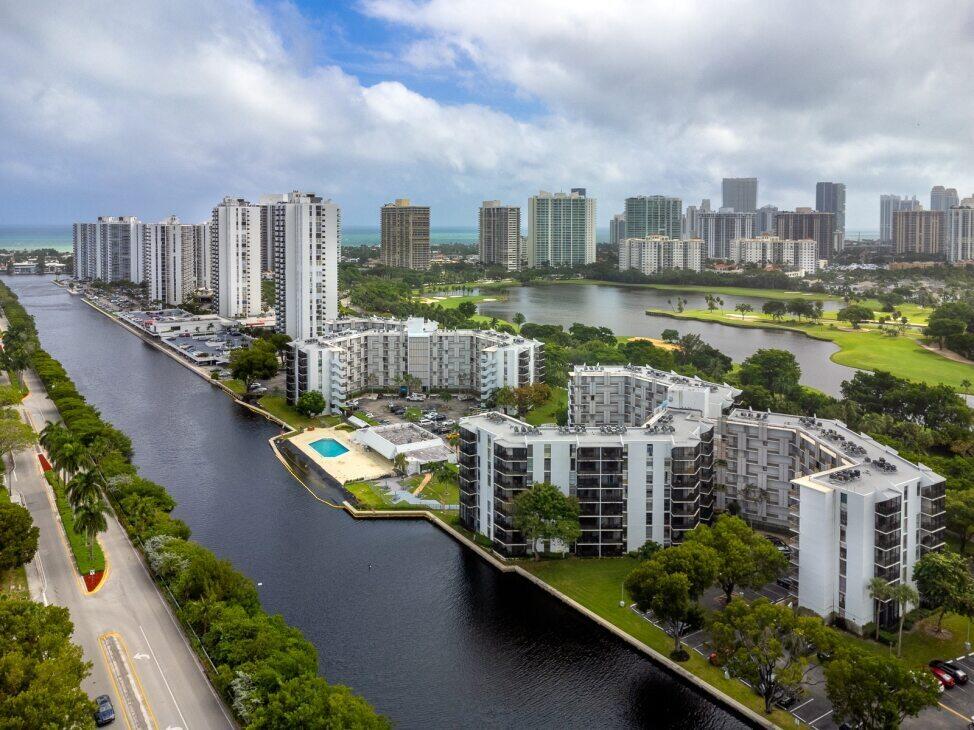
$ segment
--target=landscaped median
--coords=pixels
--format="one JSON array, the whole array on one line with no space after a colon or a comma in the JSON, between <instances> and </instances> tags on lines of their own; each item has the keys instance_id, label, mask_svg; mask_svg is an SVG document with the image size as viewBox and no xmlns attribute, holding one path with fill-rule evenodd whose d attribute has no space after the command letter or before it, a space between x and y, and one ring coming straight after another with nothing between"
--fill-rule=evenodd
<instances>
[{"instance_id":1,"label":"landscaped median","mask_svg":"<svg viewBox=\"0 0 974 730\"><path fill-rule=\"evenodd\" d=\"M95 589L100 583L103 577L106 565L104 553L97 539L93 542L90 554L86 536L74 530L74 514L65 492L61 479L50 469L44 471L45 478L51 487L55 497L55 501L65 535L79 573L82 577L89 592Z\"/></svg>"}]
</instances>

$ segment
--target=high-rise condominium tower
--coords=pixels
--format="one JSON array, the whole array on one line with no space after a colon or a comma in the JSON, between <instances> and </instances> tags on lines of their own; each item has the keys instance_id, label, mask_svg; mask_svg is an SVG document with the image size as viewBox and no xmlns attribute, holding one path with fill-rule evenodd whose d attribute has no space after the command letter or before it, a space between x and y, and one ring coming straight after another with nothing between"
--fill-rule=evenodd
<instances>
[{"instance_id":1,"label":"high-rise condominium tower","mask_svg":"<svg viewBox=\"0 0 974 730\"><path fill-rule=\"evenodd\" d=\"M193 260L195 284L197 289L211 289L211 269L212 259L211 252L210 223L201 223L192 225L193 235Z\"/></svg>"},{"instance_id":2,"label":"high-rise condominium tower","mask_svg":"<svg viewBox=\"0 0 974 730\"><path fill-rule=\"evenodd\" d=\"M946 213L947 217L946 249L948 261L967 261L974 260L974 197L969 197L961 201L959 205L953 207Z\"/></svg>"},{"instance_id":3,"label":"high-rise condominium tower","mask_svg":"<svg viewBox=\"0 0 974 730\"><path fill-rule=\"evenodd\" d=\"M596 209L596 199L587 197L585 188L573 188L570 193L551 193L543 191L529 199L528 224L528 267L575 267L594 262L596 245L595 231Z\"/></svg>"},{"instance_id":4,"label":"high-rise condominium tower","mask_svg":"<svg viewBox=\"0 0 974 730\"><path fill-rule=\"evenodd\" d=\"M262 312L261 287L260 206L252 204L243 199L227 197L213 209L210 226L210 283L218 302L218 311L221 316L232 318L256 316Z\"/></svg>"},{"instance_id":5,"label":"high-rise condominium tower","mask_svg":"<svg viewBox=\"0 0 974 730\"><path fill-rule=\"evenodd\" d=\"M935 211L946 211L960 203L958 193L955 188L946 188L940 185L932 187L930 198L930 210Z\"/></svg>"},{"instance_id":6,"label":"high-rise condominium tower","mask_svg":"<svg viewBox=\"0 0 974 730\"><path fill-rule=\"evenodd\" d=\"M73 250L75 266L75 278L99 280L108 282L127 281L139 284L144 280L143 261L143 224L135 216L100 216L95 223L76 223L73 227Z\"/></svg>"},{"instance_id":7,"label":"high-rise condominium tower","mask_svg":"<svg viewBox=\"0 0 974 730\"><path fill-rule=\"evenodd\" d=\"M898 255L912 253L937 255L943 253L945 246L946 218L947 212L938 210L934 211L916 210L912 211L895 211L892 215L892 237L895 251Z\"/></svg>"},{"instance_id":8,"label":"high-rise condominium tower","mask_svg":"<svg viewBox=\"0 0 974 730\"><path fill-rule=\"evenodd\" d=\"M430 208L426 206L413 206L408 199L398 199L393 203L384 205L381 209L381 247L380 260L384 265L419 270L427 270L430 265Z\"/></svg>"},{"instance_id":9,"label":"high-rise condominium tower","mask_svg":"<svg viewBox=\"0 0 974 730\"><path fill-rule=\"evenodd\" d=\"M735 212L754 212L757 208L757 198L758 182L757 178L752 177L748 178L722 178L722 208L729 208Z\"/></svg>"},{"instance_id":10,"label":"high-rise condominium tower","mask_svg":"<svg viewBox=\"0 0 974 730\"><path fill-rule=\"evenodd\" d=\"M880 200L880 242L887 244L892 244L892 213L899 211L906 211L921 210L921 205L914 195L911 199L897 195L888 194L890 195L881 195Z\"/></svg>"},{"instance_id":11,"label":"high-rise condominium tower","mask_svg":"<svg viewBox=\"0 0 974 730\"><path fill-rule=\"evenodd\" d=\"M834 250L840 250L844 247L846 204L846 187L844 183L828 182L817 182L816 187L816 211L834 214L835 236Z\"/></svg>"},{"instance_id":12,"label":"high-rise condominium tower","mask_svg":"<svg viewBox=\"0 0 974 730\"><path fill-rule=\"evenodd\" d=\"M282 194L266 194L261 196L258 202L260 209L260 232L261 266L262 271L267 272L273 271L274 265L274 231L275 227L274 218L275 205L285 200L286 196Z\"/></svg>"},{"instance_id":13,"label":"high-rise condominium tower","mask_svg":"<svg viewBox=\"0 0 974 730\"><path fill-rule=\"evenodd\" d=\"M479 253L482 264L490 266L501 266L510 272L520 269L521 255L520 207L503 205L498 201L484 201L479 211Z\"/></svg>"},{"instance_id":14,"label":"high-rise condominium tower","mask_svg":"<svg viewBox=\"0 0 974 730\"><path fill-rule=\"evenodd\" d=\"M682 201L678 198L653 195L627 198L625 202L625 238L644 238L648 236L663 236L670 239L679 239L682 233Z\"/></svg>"},{"instance_id":15,"label":"high-rise condominium tower","mask_svg":"<svg viewBox=\"0 0 974 730\"><path fill-rule=\"evenodd\" d=\"M835 222L834 214L814 211L807 208L799 208L793 212L789 211L779 212L775 218L775 232L778 237L787 240L801 240L812 239L818 243L818 259L830 259L834 256L835 234Z\"/></svg>"},{"instance_id":16,"label":"high-rise condominium tower","mask_svg":"<svg viewBox=\"0 0 974 730\"><path fill-rule=\"evenodd\" d=\"M775 229L775 217L779 210L777 206L769 205L764 205L755 212L755 222L754 226L756 234L772 233Z\"/></svg>"},{"instance_id":17,"label":"high-rise condominium tower","mask_svg":"<svg viewBox=\"0 0 974 730\"><path fill-rule=\"evenodd\" d=\"M176 216L171 216L164 221L144 225L144 269L149 299L173 306L178 306L191 296L196 287L196 276L194 247L197 225L183 225Z\"/></svg>"},{"instance_id":18,"label":"high-rise condominium tower","mask_svg":"<svg viewBox=\"0 0 974 730\"><path fill-rule=\"evenodd\" d=\"M704 255L711 259L728 259L730 255L730 241L739 238L752 238L754 234L754 213L741 213L722 208L720 211L703 211L698 214L700 237L704 242Z\"/></svg>"},{"instance_id":19,"label":"high-rise condominium tower","mask_svg":"<svg viewBox=\"0 0 974 730\"><path fill-rule=\"evenodd\" d=\"M323 321L338 318L338 267L341 243L341 219L338 205L313 194L294 191L284 196L284 200L274 205L275 234L274 239L275 312L276 330L285 333L295 340L303 340L316 337L323 332Z\"/></svg>"},{"instance_id":20,"label":"high-rise condominium tower","mask_svg":"<svg viewBox=\"0 0 974 730\"><path fill-rule=\"evenodd\" d=\"M621 213L613 216L614 217L610 220L609 231L609 243L615 246L625 239L625 213Z\"/></svg>"}]
</instances>

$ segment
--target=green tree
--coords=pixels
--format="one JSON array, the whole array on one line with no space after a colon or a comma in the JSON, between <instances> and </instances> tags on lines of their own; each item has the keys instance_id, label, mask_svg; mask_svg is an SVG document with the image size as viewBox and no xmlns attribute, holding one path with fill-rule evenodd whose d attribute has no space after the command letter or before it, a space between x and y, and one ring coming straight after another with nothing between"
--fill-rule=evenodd
<instances>
[{"instance_id":1,"label":"green tree","mask_svg":"<svg viewBox=\"0 0 974 730\"><path fill-rule=\"evenodd\" d=\"M963 321L958 319L944 318L931 318L923 333L928 337L937 340L939 344L939 348L944 349L946 339L963 334L967 329L967 324Z\"/></svg>"},{"instance_id":2,"label":"green tree","mask_svg":"<svg viewBox=\"0 0 974 730\"><path fill-rule=\"evenodd\" d=\"M974 535L974 488L961 490L953 489L946 491L946 516L949 529L960 538L960 554L964 555L969 544Z\"/></svg>"},{"instance_id":3,"label":"green tree","mask_svg":"<svg viewBox=\"0 0 974 730\"><path fill-rule=\"evenodd\" d=\"M0 459L13 452L21 450L37 442L37 435L30 426L17 418L0 417Z\"/></svg>"},{"instance_id":4,"label":"green tree","mask_svg":"<svg viewBox=\"0 0 974 730\"><path fill-rule=\"evenodd\" d=\"M776 320L783 319L787 312L787 304L781 300L771 300L766 302L762 306L762 312L767 315Z\"/></svg>"},{"instance_id":5,"label":"green tree","mask_svg":"<svg viewBox=\"0 0 974 730\"><path fill-rule=\"evenodd\" d=\"M477 314L477 307L475 303L471 301L463 301L457 307L458 313L465 319L469 319Z\"/></svg>"},{"instance_id":6,"label":"green tree","mask_svg":"<svg viewBox=\"0 0 974 730\"><path fill-rule=\"evenodd\" d=\"M969 615L971 604L974 600L974 582L964 557L958 554L949 552L930 552L920 558L914 566L913 578L920 596L925 604L939 609L936 631L940 634L943 617L949 611Z\"/></svg>"},{"instance_id":7,"label":"green tree","mask_svg":"<svg viewBox=\"0 0 974 730\"><path fill-rule=\"evenodd\" d=\"M91 664L84 661L81 648L70 641L73 629L67 609L55 606L46 606L24 599L10 597L0 600L0 720L0 728L44 728L91 727L94 706L80 685L90 672Z\"/></svg>"},{"instance_id":8,"label":"green tree","mask_svg":"<svg viewBox=\"0 0 974 730\"><path fill-rule=\"evenodd\" d=\"M396 472L401 475L405 475L407 467L407 459L405 453L398 453L394 456L393 463L393 467Z\"/></svg>"},{"instance_id":9,"label":"green tree","mask_svg":"<svg viewBox=\"0 0 974 730\"><path fill-rule=\"evenodd\" d=\"M897 604L899 618L898 623L897 656L901 657L902 639L906 613L910 605L919 605L919 593L912 585L902 583L891 586L890 592L890 596Z\"/></svg>"},{"instance_id":10,"label":"green tree","mask_svg":"<svg viewBox=\"0 0 974 730\"><path fill-rule=\"evenodd\" d=\"M256 381L272 377L278 372L278 364L277 353L273 344L263 340L255 340L249 347L233 350L230 354L230 369L234 378L241 380L248 391Z\"/></svg>"},{"instance_id":11,"label":"green tree","mask_svg":"<svg viewBox=\"0 0 974 730\"><path fill-rule=\"evenodd\" d=\"M740 312L742 320L746 313L753 311L753 306L748 303L740 303L735 306L736 311Z\"/></svg>"},{"instance_id":12,"label":"green tree","mask_svg":"<svg viewBox=\"0 0 974 730\"><path fill-rule=\"evenodd\" d=\"M803 317L812 318L815 314L815 308L812 302L802 299L792 299L787 302L786 306L788 313L795 315L800 322Z\"/></svg>"},{"instance_id":13,"label":"green tree","mask_svg":"<svg viewBox=\"0 0 974 730\"><path fill-rule=\"evenodd\" d=\"M784 395L790 395L798 391L801 373L801 369L795 357L791 352L780 349L760 349L743 361L739 373L741 385L757 385L765 388L772 393Z\"/></svg>"},{"instance_id":14,"label":"green tree","mask_svg":"<svg viewBox=\"0 0 974 730\"><path fill-rule=\"evenodd\" d=\"M939 700L937 681L931 673L912 669L897 659L857 649L844 648L825 667L826 694L832 704L835 721L849 723L864 730L886 730L899 727L905 717L916 717L924 708L936 706Z\"/></svg>"},{"instance_id":15,"label":"green tree","mask_svg":"<svg viewBox=\"0 0 974 730\"><path fill-rule=\"evenodd\" d=\"M672 656L677 659L686 657L681 650L681 637L688 627L703 620L703 612L698 603L699 597L715 580L719 566L719 557L713 549L698 542L686 542L655 552L651 558L632 571L625 580L625 588L642 611L651 611L655 617L666 625L675 642Z\"/></svg>"},{"instance_id":16,"label":"green tree","mask_svg":"<svg viewBox=\"0 0 974 730\"><path fill-rule=\"evenodd\" d=\"M665 342L672 344L679 342L680 336L678 331L674 329L664 329L661 335L661 339Z\"/></svg>"},{"instance_id":17,"label":"green tree","mask_svg":"<svg viewBox=\"0 0 974 730\"><path fill-rule=\"evenodd\" d=\"M99 500L106 485L104 478L98 471L93 469L75 474L69 481L65 487L67 497L72 509L76 510L83 504Z\"/></svg>"},{"instance_id":18,"label":"green tree","mask_svg":"<svg viewBox=\"0 0 974 730\"><path fill-rule=\"evenodd\" d=\"M688 533L684 540L698 542L713 549L718 557L718 568L714 582L723 590L727 603L731 601L735 588L759 588L780 576L787 569L787 560L777 548L763 536L757 533L740 517L722 514L711 527L702 523Z\"/></svg>"},{"instance_id":19,"label":"green tree","mask_svg":"<svg viewBox=\"0 0 974 730\"><path fill-rule=\"evenodd\" d=\"M377 715L372 707L362 698L355 695L346 687L338 685L329 685L322 677L303 675L285 681L267 698L266 702L256 707L248 727L257 730L273 730L277 728L302 728L306 730L333 730L339 728L355 728L361 730L383 730L392 726L384 716Z\"/></svg>"},{"instance_id":20,"label":"green tree","mask_svg":"<svg viewBox=\"0 0 974 730\"><path fill-rule=\"evenodd\" d=\"M13 405L21 402L23 395L19 388L12 385L0 385L0 407Z\"/></svg>"},{"instance_id":21,"label":"green tree","mask_svg":"<svg viewBox=\"0 0 974 730\"><path fill-rule=\"evenodd\" d=\"M853 304L839 310L837 314L837 319L841 321L846 321L852 324L853 328L858 328L861 322L872 320L874 315L872 310L862 305Z\"/></svg>"},{"instance_id":22,"label":"green tree","mask_svg":"<svg viewBox=\"0 0 974 730\"><path fill-rule=\"evenodd\" d=\"M525 315L520 312L516 312L513 316L512 320L515 325L519 327L525 323L526 319Z\"/></svg>"},{"instance_id":23,"label":"green tree","mask_svg":"<svg viewBox=\"0 0 974 730\"><path fill-rule=\"evenodd\" d=\"M873 577L868 584L868 592L871 599L875 602L874 607L874 616L875 638L877 642L879 639L880 631L879 608L878 604L888 600L892 597L891 592L892 585L886 580L880 577Z\"/></svg>"},{"instance_id":24,"label":"green tree","mask_svg":"<svg viewBox=\"0 0 974 730\"><path fill-rule=\"evenodd\" d=\"M306 391L299 396L295 406L296 410L303 415L309 418L313 417L321 413L326 408L326 402L322 393L318 391Z\"/></svg>"},{"instance_id":25,"label":"green tree","mask_svg":"<svg viewBox=\"0 0 974 730\"><path fill-rule=\"evenodd\" d=\"M38 528L34 526L29 511L22 506L6 502L0 502L0 571L8 570L22 566L31 560L36 552L38 544Z\"/></svg>"},{"instance_id":26,"label":"green tree","mask_svg":"<svg viewBox=\"0 0 974 730\"><path fill-rule=\"evenodd\" d=\"M745 680L765 702L765 712L770 713L774 704L788 693L797 691L811 667L810 658L816 649L821 650L831 642L831 635L819 617L802 617L785 605L773 604L763 597L751 603L736 597L720 612L715 614L709 626L713 645L718 656L731 675Z\"/></svg>"},{"instance_id":27,"label":"green tree","mask_svg":"<svg viewBox=\"0 0 974 730\"><path fill-rule=\"evenodd\" d=\"M101 499L96 499L80 504L74 511L74 526L75 530L85 535L89 556L89 561L93 559L93 549L95 540L98 534L107 530L107 521L106 517L107 507Z\"/></svg>"},{"instance_id":28,"label":"green tree","mask_svg":"<svg viewBox=\"0 0 974 730\"><path fill-rule=\"evenodd\" d=\"M552 540L558 540L568 547L577 540L581 533L579 521L579 506L577 500L562 493L560 489L554 485L546 482L539 482L516 496L513 503L514 527L523 534L536 560L540 557L538 542L547 543L550 551Z\"/></svg>"}]
</instances>

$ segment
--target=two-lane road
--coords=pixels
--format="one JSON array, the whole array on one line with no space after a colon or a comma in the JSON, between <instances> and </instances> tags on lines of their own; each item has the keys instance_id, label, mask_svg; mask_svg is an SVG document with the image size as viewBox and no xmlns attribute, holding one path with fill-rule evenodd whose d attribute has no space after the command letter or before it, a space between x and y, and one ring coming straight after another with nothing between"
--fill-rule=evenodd
<instances>
[{"instance_id":1,"label":"two-lane road","mask_svg":"<svg viewBox=\"0 0 974 730\"><path fill-rule=\"evenodd\" d=\"M51 493L42 473L36 448L17 453L8 480L12 492L22 498L40 532L38 555L27 571L33 598L69 608L75 631L74 637L94 667L83 688L93 697L104 693L111 696L120 721L132 728L235 728L228 711L204 674L177 621L146 570L139 555L114 517L109 514L108 531L100 536L108 561L108 576L99 589L88 595L68 551ZM49 421L59 420L57 412L38 378L32 373L24 374L30 391L22 406L26 418L38 431Z\"/></svg>"}]
</instances>

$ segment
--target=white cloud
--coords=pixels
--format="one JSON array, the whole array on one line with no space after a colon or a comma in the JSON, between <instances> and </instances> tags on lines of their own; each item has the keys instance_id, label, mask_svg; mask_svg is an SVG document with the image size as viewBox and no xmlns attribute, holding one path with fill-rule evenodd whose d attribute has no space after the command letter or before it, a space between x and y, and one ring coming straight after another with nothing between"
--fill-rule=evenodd
<instances>
[{"instance_id":1,"label":"white cloud","mask_svg":"<svg viewBox=\"0 0 974 730\"><path fill-rule=\"evenodd\" d=\"M220 196L302 188L332 196L345 207L347 222L375 223L380 203L404 195L433 205L433 223L473 223L477 201L495 197L521 203L534 190L584 186L600 200L600 219L607 220L627 194L658 192L696 198L717 195L721 175L758 175L762 200L786 207L813 203L815 180L836 179L849 183L851 225L873 229L879 192L925 192L936 182L974 191L973 96L966 91L966 72L973 60L974 7L963 3L864 3L672 2L461 0L367 0L361 10L404 30L398 59L410 73L367 84L335 65L314 64L313 43L325 44L318 57L329 57L329 34L304 35L293 7L264 9L247 0L104 3L3 3L0 16L0 221L64 220L106 212L201 217ZM429 78L478 103L448 103L408 87L416 78Z\"/></svg>"}]
</instances>

